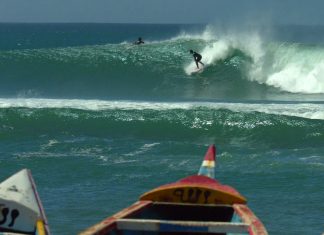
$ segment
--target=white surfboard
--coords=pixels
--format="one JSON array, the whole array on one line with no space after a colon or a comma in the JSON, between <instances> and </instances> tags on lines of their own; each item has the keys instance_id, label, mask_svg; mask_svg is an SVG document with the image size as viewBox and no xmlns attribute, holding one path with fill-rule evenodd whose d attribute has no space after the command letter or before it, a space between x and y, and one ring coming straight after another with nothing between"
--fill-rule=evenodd
<instances>
[{"instance_id":1,"label":"white surfboard","mask_svg":"<svg viewBox=\"0 0 324 235\"><path fill-rule=\"evenodd\" d=\"M204 69L204 66L200 66L199 68L194 68L191 72L190 70L190 75L200 73L202 73Z\"/></svg>"}]
</instances>

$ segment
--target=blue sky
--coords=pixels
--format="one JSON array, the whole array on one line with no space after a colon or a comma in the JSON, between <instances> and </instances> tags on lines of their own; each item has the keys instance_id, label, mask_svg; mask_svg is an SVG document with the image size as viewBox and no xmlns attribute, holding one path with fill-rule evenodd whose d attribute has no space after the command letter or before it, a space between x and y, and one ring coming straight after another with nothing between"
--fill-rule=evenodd
<instances>
[{"instance_id":1,"label":"blue sky","mask_svg":"<svg viewBox=\"0 0 324 235\"><path fill-rule=\"evenodd\" d=\"M191 23L240 22L244 21L248 23L259 22L283 24L324 24L324 0L229 0L0 0L0 22L94 22L117 23Z\"/></svg>"}]
</instances>

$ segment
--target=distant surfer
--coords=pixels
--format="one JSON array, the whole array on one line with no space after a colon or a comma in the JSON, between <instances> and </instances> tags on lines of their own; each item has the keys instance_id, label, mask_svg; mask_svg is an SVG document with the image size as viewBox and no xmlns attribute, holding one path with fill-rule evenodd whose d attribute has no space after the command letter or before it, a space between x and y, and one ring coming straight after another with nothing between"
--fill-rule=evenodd
<instances>
[{"instance_id":1,"label":"distant surfer","mask_svg":"<svg viewBox=\"0 0 324 235\"><path fill-rule=\"evenodd\" d=\"M198 63L199 63L204 66L204 65L201 61L202 57L199 53L195 52L192 50L190 50L190 52L193 56L198 69L199 69L199 67Z\"/></svg>"},{"instance_id":2,"label":"distant surfer","mask_svg":"<svg viewBox=\"0 0 324 235\"><path fill-rule=\"evenodd\" d=\"M137 41L133 43L136 45L144 44L144 42L140 36Z\"/></svg>"}]
</instances>

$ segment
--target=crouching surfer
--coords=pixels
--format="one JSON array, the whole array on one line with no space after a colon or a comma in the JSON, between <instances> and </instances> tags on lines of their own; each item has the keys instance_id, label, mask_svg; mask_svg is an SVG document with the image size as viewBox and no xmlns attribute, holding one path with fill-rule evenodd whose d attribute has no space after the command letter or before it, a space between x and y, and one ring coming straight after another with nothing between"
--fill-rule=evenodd
<instances>
[{"instance_id":1,"label":"crouching surfer","mask_svg":"<svg viewBox=\"0 0 324 235\"><path fill-rule=\"evenodd\" d=\"M199 67L198 63L200 63L203 67L204 65L205 64L201 62L202 57L201 54L198 53L193 51L194 50L190 50L190 52L193 56L196 64L197 65L197 69L199 69Z\"/></svg>"}]
</instances>

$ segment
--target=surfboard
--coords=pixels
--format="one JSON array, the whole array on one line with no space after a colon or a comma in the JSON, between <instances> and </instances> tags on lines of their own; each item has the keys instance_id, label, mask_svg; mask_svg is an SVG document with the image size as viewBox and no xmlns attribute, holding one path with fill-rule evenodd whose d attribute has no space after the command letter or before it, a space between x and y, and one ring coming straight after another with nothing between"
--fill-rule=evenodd
<instances>
[{"instance_id":1,"label":"surfboard","mask_svg":"<svg viewBox=\"0 0 324 235\"><path fill-rule=\"evenodd\" d=\"M205 67L201 66L198 68L193 69L190 73L190 75L199 73L203 72L204 68Z\"/></svg>"}]
</instances>

